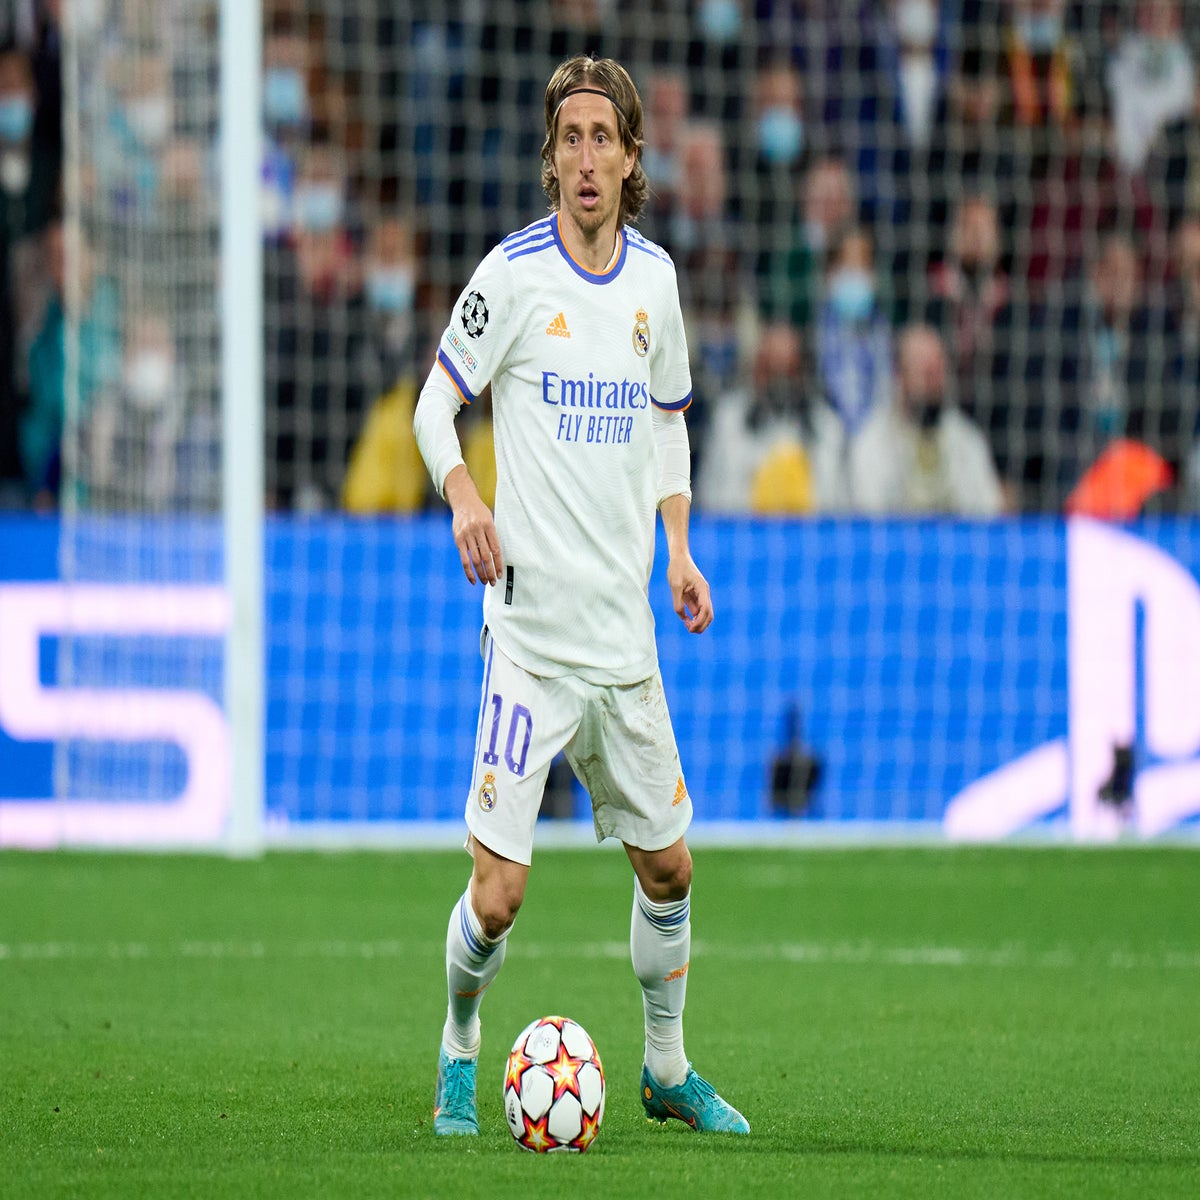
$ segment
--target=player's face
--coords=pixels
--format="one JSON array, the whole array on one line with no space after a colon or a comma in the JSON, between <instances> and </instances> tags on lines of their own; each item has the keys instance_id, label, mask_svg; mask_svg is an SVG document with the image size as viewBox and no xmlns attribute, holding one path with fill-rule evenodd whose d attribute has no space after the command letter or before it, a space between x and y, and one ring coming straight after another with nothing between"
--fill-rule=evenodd
<instances>
[{"instance_id":1,"label":"player's face","mask_svg":"<svg viewBox=\"0 0 1200 1200\"><path fill-rule=\"evenodd\" d=\"M559 112L553 161L554 174L559 183L561 211L589 241L605 233L610 225L614 236L619 213L623 182L633 169L636 159L635 151L626 151L620 139L616 110L607 97L582 92L566 99Z\"/></svg>"}]
</instances>

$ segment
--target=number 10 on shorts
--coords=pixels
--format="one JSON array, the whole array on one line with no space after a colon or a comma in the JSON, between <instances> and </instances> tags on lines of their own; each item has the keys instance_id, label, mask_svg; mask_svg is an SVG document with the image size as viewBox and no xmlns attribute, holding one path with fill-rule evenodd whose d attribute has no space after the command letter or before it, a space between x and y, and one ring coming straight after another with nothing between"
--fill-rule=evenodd
<instances>
[{"instance_id":1,"label":"number 10 on shorts","mask_svg":"<svg viewBox=\"0 0 1200 1200\"><path fill-rule=\"evenodd\" d=\"M508 724L504 755L506 765L514 776L523 777L533 729L533 720L530 712L523 704L515 703L511 706ZM499 763L498 746L504 708L504 698L498 693L493 693L489 699L492 710L489 741L481 759L485 765L494 766ZM515 753L519 737L521 742L519 755Z\"/></svg>"}]
</instances>

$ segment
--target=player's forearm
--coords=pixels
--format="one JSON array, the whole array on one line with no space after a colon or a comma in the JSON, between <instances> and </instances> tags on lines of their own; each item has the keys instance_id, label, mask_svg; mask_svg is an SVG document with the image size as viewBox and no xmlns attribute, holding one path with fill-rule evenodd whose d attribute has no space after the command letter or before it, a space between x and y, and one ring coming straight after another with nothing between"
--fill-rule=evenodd
<instances>
[{"instance_id":1,"label":"player's forearm","mask_svg":"<svg viewBox=\"0 0 1200 1200\"><path fill-rule=\"evenodd\" d=\"M452 511L459 512L465 505L481 500L477 487L465 464L461 462L449 470L445 477L442 492L443 497Z\"/></svg>"},{"instance_id":2,"label":"player's forearm","mask_svg":"<svg viewBox=\"0 0 1200 1200\"><path fill-rule=\"evenodd\" d=\"M669 555L672 559L690 554L689 539L690 499L686 496L678 493L663 499L660 509Z\"/></svg>"},{"instance_id":3,"label":"player's forearm","mask_svg":"<svg viewBox=\"0 0 1200 1200\"><path fill-rule=\"evenodd\" d=\"M414 431L419 449L439 495L450 501L445 489L450 475L458 467L464 465L461 448L454 425L454 419L461 406L461 401L439 366L435 365L421 392L414 414Z\"/></svg>"}]
</instances>

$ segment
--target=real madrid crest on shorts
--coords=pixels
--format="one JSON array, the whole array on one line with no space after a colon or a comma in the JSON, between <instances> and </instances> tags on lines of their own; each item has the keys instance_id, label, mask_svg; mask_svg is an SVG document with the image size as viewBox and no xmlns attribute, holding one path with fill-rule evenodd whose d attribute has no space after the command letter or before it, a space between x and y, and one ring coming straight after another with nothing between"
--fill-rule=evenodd
<instances>
[{"instance_id":1,"label":"real madrid crest on shorts","mask_svg":"<svg viewBox=\"0 0 1200 1200\"><path fill-rule=\"evenodd\" d=\"M487 771L478 793L478 802L481 809L485 812L493 811L496 803L497 795L495 784L495 777L493 773Z\"/></svg>"},{"instance_id":2,"label":"real madrid crest on shorts","mask_svg":"<svg viewBox=\"0 0 1200 1200\"><path fill-rule=\"evenodd\" d=\"M635 352L641 357L646 357L650 347L650 331L648 321L648 315L644 309L638 308L635 317L635 324L632 336Z\"/></svg>"}]
</instances>

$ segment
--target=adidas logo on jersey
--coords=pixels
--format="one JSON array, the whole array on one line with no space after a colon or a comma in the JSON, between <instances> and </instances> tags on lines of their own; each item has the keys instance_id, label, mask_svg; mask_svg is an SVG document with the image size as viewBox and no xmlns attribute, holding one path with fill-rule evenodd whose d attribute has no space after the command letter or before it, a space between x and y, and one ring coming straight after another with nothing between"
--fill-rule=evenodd
<instances>
[{"instance_id":1,"label":"adidas logo on jersey","mask_svg":"<svg viewBox=\"0 0 1200 1200\"><path fill-rule=\"evenodd\" d=\"M569 329L565 320L564 314L560 311L554 319L546 328L546 334L557 337L570 338L571 334Z\"/></svg>"}]
</instances>

